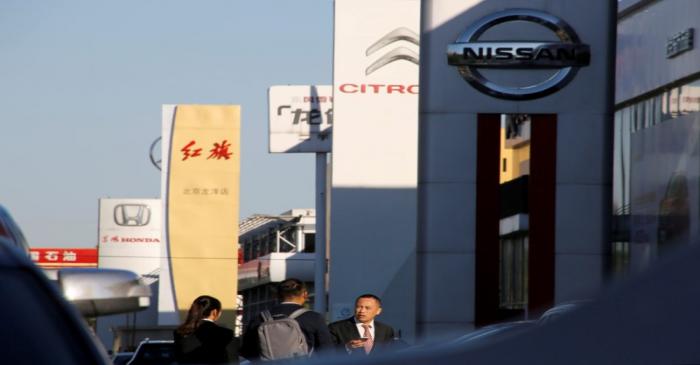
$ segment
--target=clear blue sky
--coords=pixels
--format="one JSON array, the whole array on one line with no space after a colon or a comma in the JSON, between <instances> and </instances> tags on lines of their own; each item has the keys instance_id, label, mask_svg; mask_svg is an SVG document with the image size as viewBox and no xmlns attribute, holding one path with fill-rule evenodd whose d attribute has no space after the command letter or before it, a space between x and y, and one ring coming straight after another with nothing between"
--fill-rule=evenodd
<instances>
[{"instance_id":1,"label":"clear blue sky","mask_svg":"<svg viewBox=\"0 0 700 365\"><path fill-rule=\"evenodd\" d=\"M161 104L241 104L242 112L241 219L253 213L275 214L295 207L314 207L314 155L271 154L267 153L267 87L276 84L330 84L332 77L332 0L249 0L205 1L144 0L99 1L95 0L1 0L0 11L0 202L12 212L33 247L87 247L96 245L98 197L160 197L160 175L148 159L150 143L161 134Z\"/></svg>"}]
</instances>

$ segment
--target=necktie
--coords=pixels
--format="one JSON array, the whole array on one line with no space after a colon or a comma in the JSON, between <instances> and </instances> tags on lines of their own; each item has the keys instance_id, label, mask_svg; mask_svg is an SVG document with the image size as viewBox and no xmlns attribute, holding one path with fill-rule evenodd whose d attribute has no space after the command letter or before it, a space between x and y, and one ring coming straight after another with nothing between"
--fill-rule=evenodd
<instances>
[{"instance_id":1,"label":"necktie","mask_svg":"<svg viewBox=\"0 0 700 365\"><path fill-rule=\"evenodd\" d=\"M373 340L370 329L370 325L368 324L361 324L364 329L363 337L368 339L364 343L364 349L366 354L369 354L372 349L373 345Z\"/></svg>"}]
</instances>

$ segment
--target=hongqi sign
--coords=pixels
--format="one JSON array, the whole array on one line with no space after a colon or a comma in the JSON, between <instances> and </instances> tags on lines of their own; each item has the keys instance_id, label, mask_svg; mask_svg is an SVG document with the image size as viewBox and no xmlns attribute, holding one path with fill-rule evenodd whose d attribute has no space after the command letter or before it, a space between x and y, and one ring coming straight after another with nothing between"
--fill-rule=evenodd
<instances>
[{"instance_id":1,"label":"hongqi sign","mask_svg":"<svg viewBox=\"0 0 700 365\"><path fill-rule=\"evenodd\" d=\"M231 144L225 139L220 142L215 142L211 144L212 148L208 150L209 154L206 159L222 160L221 159L229 160L234 153L228 151L231 146ZM182 152L182 161L185 161L191 158L203 157L202 152L204 148L198 147L196 140L192 140L179 150Z\"/></svg>"}]
</instances>

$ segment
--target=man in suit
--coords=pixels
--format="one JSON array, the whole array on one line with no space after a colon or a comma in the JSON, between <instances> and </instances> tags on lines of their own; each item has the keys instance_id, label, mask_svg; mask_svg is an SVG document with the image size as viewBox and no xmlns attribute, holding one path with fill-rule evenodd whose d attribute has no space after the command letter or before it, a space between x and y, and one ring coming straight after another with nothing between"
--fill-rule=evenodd
<instances>
[{"instance_id":1,"label":"man in suit","mask_svg":"<svg viewBox=\"0 0 700 365\"><path fill-rule=\"evenodd\" d=\"M329 328L334 341L337 346L350 355L368 355L380 352L390 347L394 340L394 331L392 327L388 325L375 320L382 310L380 298L372 294L363 294L356 299L355 306L355 316L329 324Z\"/></svg>"},{"instance_id":2,"label":"man in suit","mask_svg":"<svg viewBox=\"0 0 700 365\"><path fill-rule=\"evenodd\" d=\"M324 318L321 314L313 311L307 311L296 318L303 333L310 351L314 354L322 353L326 351L332 351L334 344ZM278 286L277 292L280 303L269 309L270 314L274 317L282 315L288 316L303 306L307 300L309 294L304 283L297 279L291 278L281 282ZM243 341L240 355L251 361L260 359L260 345L257 332L259 327L263 320L260 314L250 321L243 335Z\"/></svg>"}]
</instances>

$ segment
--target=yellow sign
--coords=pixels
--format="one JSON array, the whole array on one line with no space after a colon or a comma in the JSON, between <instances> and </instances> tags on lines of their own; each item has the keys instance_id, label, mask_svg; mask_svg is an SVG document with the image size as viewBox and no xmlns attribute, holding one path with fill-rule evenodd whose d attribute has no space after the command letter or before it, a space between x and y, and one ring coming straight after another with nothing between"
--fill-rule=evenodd
<instances>
[{"instance_id":1,"label":"yellow sign","mask_svg":"<svg viewBox=\"0 0 700 365\"><path fill-rule=\"evenodd\" d=\"M193 300L200 295L211 295L221 300L224 311L222 322L231 325L235 317L237 290L237 252L239 209L240 149L240 107L235 105L178 105L175 110L169 154L169 170L167 188L167 234L172 282L177 308L182 320Z\"/></svg>"}]
</instances>

